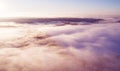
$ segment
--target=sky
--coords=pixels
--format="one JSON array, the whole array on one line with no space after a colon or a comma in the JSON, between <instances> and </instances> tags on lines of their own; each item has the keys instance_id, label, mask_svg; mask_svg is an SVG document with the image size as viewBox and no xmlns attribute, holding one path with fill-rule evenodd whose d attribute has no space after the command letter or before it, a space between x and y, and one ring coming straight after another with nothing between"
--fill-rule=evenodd
<instances>
[{"instance_id":1,"label":"sky","mask_svg":"<svg viewBox=\"0 0 120 71\"><path fill-rule=\"evenodd\" d=\"M120 0L0 0L0 17L79 17L96 16L120 16Z\"/></svg>"}]
</instances>

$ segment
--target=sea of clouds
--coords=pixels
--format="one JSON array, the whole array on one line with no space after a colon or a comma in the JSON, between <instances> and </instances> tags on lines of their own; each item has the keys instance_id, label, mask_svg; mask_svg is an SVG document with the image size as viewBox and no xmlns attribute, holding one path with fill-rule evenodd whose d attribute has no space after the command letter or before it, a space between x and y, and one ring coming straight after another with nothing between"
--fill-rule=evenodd
<instances>
[{"instance_id":1,"label":"sea of clouds","mask_svg":"<svg viewBox=\"0 0 120 71\"><path fill-rule=\"evenodd\" d=\"M115 22L110 20L104 21L98 23L83 25L85 23L81 23L77 25L73 25L67 24L63 25L49 24L46 25L42 24L32 25L34 24L21 24L9 22L7 24L6 22L0 23L0 71L120 71L120 24L119 22Z\"/></svg>"}]
</instances>

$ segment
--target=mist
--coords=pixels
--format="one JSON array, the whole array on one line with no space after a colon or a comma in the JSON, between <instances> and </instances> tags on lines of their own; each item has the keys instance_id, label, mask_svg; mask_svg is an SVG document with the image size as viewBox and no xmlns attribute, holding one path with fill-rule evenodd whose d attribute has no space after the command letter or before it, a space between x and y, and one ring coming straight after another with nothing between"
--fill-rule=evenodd
<instances>
[{"instance_id":1,"label":"mist","mask_svg":"<svg viewBox=\"0 0 120 71\"><path fill-rule=\"evenodd\" d=\"M91 23L92 22L81 22L69 24L66 24L62 22L53 22L56 24L46 24L42 23L32 24L27 23L23 24L15 22L1 22L0 25L0 71L119 71L120 69L120 23L118 22L114 19L109 18L109 19L103 21Z\"/></svg>"}]
</instances>

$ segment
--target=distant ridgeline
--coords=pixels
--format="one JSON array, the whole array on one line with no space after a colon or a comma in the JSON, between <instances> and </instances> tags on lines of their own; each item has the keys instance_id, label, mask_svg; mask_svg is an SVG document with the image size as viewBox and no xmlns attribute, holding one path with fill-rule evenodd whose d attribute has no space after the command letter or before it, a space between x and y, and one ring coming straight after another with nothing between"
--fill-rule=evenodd
<instances>
[{"instance_id":1,"label":"distant ridgeline","mask_svg":"<svg viewBox=\"0 0 120 71\"><path fill-rule=\"evenodd\" d=\"M79 22L92 23L97 23L104 20L104 19L88 18L11 18L7 19L0 19L0 22L9 22L22 23L34 24L37 23L49 23L52 22L50 23L54 22L52 23L56 22L54 23L59 22L68 24L72 22L76 23L74 22Z\"/></svg>"}]
</instances>

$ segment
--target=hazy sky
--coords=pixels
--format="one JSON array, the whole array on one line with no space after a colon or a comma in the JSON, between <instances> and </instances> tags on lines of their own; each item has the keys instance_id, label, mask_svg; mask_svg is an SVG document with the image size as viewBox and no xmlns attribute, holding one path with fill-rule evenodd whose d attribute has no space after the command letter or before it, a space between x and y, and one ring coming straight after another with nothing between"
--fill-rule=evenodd
<instances>
[{"instance_id":1,"label":"hazy sky","mask_svg":"<svg viewBox=\"0 0 120 71\"><path fill-rule=\"evenodd\" d=\"M95 16L103 16L116 15L120 15L120 0L0 0L0 17L78 17Z\"/></svg>"}]
</instances>

